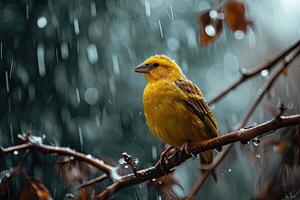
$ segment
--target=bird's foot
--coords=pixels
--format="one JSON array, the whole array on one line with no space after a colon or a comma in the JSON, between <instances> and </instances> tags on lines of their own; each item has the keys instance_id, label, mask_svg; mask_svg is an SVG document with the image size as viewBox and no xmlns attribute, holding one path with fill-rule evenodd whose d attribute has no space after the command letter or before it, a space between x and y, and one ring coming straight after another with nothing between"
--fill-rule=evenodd
<instances>
[{"instance_id":1,"label":"bird's foot","mask_svg":"<svg viewBox=\"0 0 300 200\"><path fill-rule=\"evenodd\" d=\"M205 164L201 163L200 167L199 167L201 171L208 171L213 169L213 164L212 163L208 164Z\"/></svg>"},{"instance_id":2,"label":"bird's foot","mask_svg":"<svg viewBox=\"0 0 300 200\"><path fill-rule=\"evenodd\" d=\"M156 165L157 166L159 166L162 171L166 174L168 173L168 170L166 170L166 164L168 163L167 154L167 153L174 147L170 146L164 150L160 155L160 157Z\"/></svg>"},{"instance_id":3,"label":"bird's foot","mask_svg":"<svg viewBox=\"0 0 300 200\"><path fill-rule=\"evenodd\" d=\"M188 147L191 142L192 141L188 141L186 142L180 147L179 152L180 150L179 155L181 156L183 152L190 156L191 157L193 158L191 159L196 159L197 157L197 155L195 155L188 151Z\"/></svg>"}]
</instances>

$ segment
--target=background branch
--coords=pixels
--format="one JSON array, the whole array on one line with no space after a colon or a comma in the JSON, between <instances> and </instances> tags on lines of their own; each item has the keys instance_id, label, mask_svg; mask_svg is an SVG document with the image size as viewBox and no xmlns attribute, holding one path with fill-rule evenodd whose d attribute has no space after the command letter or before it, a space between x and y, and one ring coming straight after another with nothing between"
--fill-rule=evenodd
<instances>
[{"instance_id":1,"label":"background branch","mask_svg":"<svg viewBox=\"0 0 300 200\"><path fill-rule=\"evenodd\" d=\"M273 58L272 58L267 62L260 66L254 67L251 68L247 70L245 69L241 69L241 72L242 76L235 82L227 88L220 93L218 95L208 102L209 104L213 104L220 100L221 99L231 91L238 87L240 85L244 82L258 75L261 71L266 70L271 70L276 64L282 60L289 54L298 47L300 46L300 40L293 44L289 47L284 50L279 54Z\"/></svg>"}]
</instances>

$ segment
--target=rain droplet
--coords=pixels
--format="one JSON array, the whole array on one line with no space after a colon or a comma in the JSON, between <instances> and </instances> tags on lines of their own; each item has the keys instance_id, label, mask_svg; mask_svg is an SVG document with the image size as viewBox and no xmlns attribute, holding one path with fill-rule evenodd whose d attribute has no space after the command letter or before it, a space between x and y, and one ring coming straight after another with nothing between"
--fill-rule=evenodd
<instances>
[{"instance_id":1,"label":"rain droplet","mask_svg":"<svg viewBox=\"0 0 300 200\"><path fill-rule=\"evenodd\" d=\"M42 77L46 74L45 61L44 54L45 56L44 47L42 44L39 44L37 48L37 52L38 64L39 75Z\"/></svg>"},{"instance_id":2,"label":"rain droplet","mask_svg":"<svg viewBox=\"0 0 300 200\"><path fill-rule=\"evenodd\" d=\"M254 139L253 144L254 146L258 147L259 145L259 144L256 139L255 141Z\"/></svg>"},{"instance_id":3,"label":"rain droplet","mask_svg":"<svg viewBox=\"0 0 300 200\"><path fill-rule=\"evenodd\" d=\"M11 143L14 144L14 139L13 130L13 126L11 122L10 125L10 133L11 139Z\"/></svg>"},{"instance_id":4,"label":"rain droplet","mask_svg":"<svg viewBox=\"0 0 300 200\"><path fill-rule=\"evenodd\" d=\"M10 68L9 76L10 80L12 77L12 73L14 64L14 60L12 60Z\"/></svg>"},{"instance_id":5,"label":"rain droplet","mask_svg":"<svg viewBox=\"0 0 300 200\"><path fill-rule=\"evenodd\" d=\"M172 6L170 6L171 20L175 20L174 19L173 9Z\"/></svg>"},{"instance_id":6,"label":"rain droplet","mask_svg":"<svg viewBox=\"0 0 300 200\"><path fill-rule=\"evenodd\" d=\"M151 16L151 8L149 0L145 0L145 5L144 3L145 7L146 16L149 17Z\"/></svg>"},{"instance_id":7,"label":"rain droplet","mask_svg":"<svg viewBox=\"0 0 300 200\"><path fill-rule=\"evenodd\" d=\"M19 153L16 149L13 153L14 155L18 155Z\"/></svg>"},{"instance_id":8,"label":"rain droplet","mask_svg":"<svg viewBox=\"0 0 300 200\"><path fill-rule=\"evenodd\" d=\"M161 38L163 38L163 32L162 27L160 19L158 22L160 33Z\"/></svg>"},{"instance_id":9,"label":"rain droplet","mask_svg":"<svg viewBox=\"0 0 300 200\"><path fill-rule=\"evenodd\" d=\"M125 158L120 158L122 159L118 159L120 160L118 161L120 165L122 165L126 163L124 159Z\"/></svg>"},{"instance_id":10,"label":"rain droplet","mask_svg":"<svg viewBox=\"0 0 300 200\"><path fill-rule=\"evenodd\" d=\"M29 17L29 6L30 5L26 4L26 18L28 21Z\"/></svg>"},{"instance_id":11,"label":"rain droplet","mask_svg":"<svg viewBox=\"0 0 300 200\"><path fill-rule=\"evenodd\" d=\"M61 53L62 59L66 60L69 56L69 52L67 43L66 42L62 42L61 47Z\"/></svg>"},{"instance_id":12,"label":"rain droplet","mask_svg":"<svg viewBox=\"0 0 300 200\"><path fill-rule=\"evenodd\" d=\"M79 90L80 89L76 88L76 94L77 102L80 103L80 95Z\"/></svg>"},{"instance_id":13,"label":"rain droplet","mask_svg":"<svg viewBox=\"0 0 300 200\"><path fill-rule=\"evenodd\" d=\"M85 92L84 97L86 102L90 105L95 105L97 103L99 96L98 90L95 88L88 88Z\"/></svg>"},{"instance_id":14,"label":"rain droplet","mask_svg":"<svg viewBox=\"0 0 300 200\"><path fill-rule=\"evenodd\" d=\"M78 127L79 137L80 143L81 151L83 151L83 136L81 127L80 126Z\"/></svg>"},{"instance_id":15,"label":"rain droplet","mask_svg":"<svg viewBox=\"0 0 300 200\"><path fill-rule=\"evenodd\" d=\"M240 30L238 30L234 32L234 35L235 39L240 40L244 38L245 36L244 32Z\"/></svg>"},{"instance_id":16,"label":"rain droplet","mask_svg":"<svg viewBox=\"0 0 300 200\"><path fill-rule=\"evenodd\" d=\"M215 10L211 10L209 13L210 18L215 19L218 17L218 12Z\"/></svg>"},{"instance_id":17,"label":"rain droplet","mask_svg":"<svg viewBox=\"0 0 300 200\"><path fill-rule=\"evenodd\" d=\"M152 159L155 160L157 159L157 147L156 146L152 146Z\"/></svg>"},{"instance_id":18,"label":"rain droplet","mask_svg":"<svg viewBox=\"0 0 300 200\"><path fill-rule=\"evenodd\" d=\"M73 22L74 24L74 30L76 35L78 35L80 32L79 26L79 22L77 18L73 20L75 21Z\"/></svg>"},{"instance_id":19,"label":"rain droplet","mask_svg":"<svg viewBox=\"0 0 300 200\"><path fill-rule=\"evenodd\" d=\"M2 61L3 53L3 45L1 41L0 46L0 57Z\"/></svg>"},{"instance_id":20,"label":"rain droplet","mask_svg":"<svg viewBox=\"0 0 300 200\"><path fill-rule=\"evenodd\" d=\"M205 28L205 32L208 36L212 37L216 35L216 32L215 28L211 25L207 25Z\"/></svg>"},{"instance_id":21,"label":"rain droplet","mask_svg":"<svg viewBox=\"0 0 300 200\"><path fill-rule=\"evenodd\" d=\"M179 46L179 43L177 39L173 37L171 37L167 40L167 44L168 48L172 51L174 51L178 50Z\"/></svg>"},{"instance_id":22,"label":"rain droplet","mask_svg":"<svg viewBox=\"0 0 300 200\"><path fill-rule=\"evenodd\" d=\"M115 74L119 74L120 73L119 68L119 64L117 55L113 54L112 57L113 66L114 72Z\"/></svg>"},{"instance_id":23,"label":"rain droplet","mask_svg":"<svg viewBox=\"0 0 300 200\"><path fill-rule=\"evenodd\" d=\"M291 110L294 108L294 104L292 103L288 103L287 107L290 111Z\"/></svg>"},{"instance_id":24,"label":"rain droplet","mask_svg":"<svg viewBox=\"0 0 300 200\"><path fill-rule=\"evenodd\" d=\"M92 155L90 153L89 155L88 153L87 158L92 159Z\"/></svg>"},{"instance_id":25,"label":"rain droplet","mask_svg":"<svg viewBox=\"0 0 300 200\"><path fill-rule=\"evenodd\" d=\"M257 137L253 139L252 142L254 146L258 147L260 142L260 141Z\"/></svg>"},{"instance_id":26,"label":"rain droplet","mask_svg":"<svg viewBox=\"0 0 300 200\"><path fill-rule=\"evenodd\" d=\"M231 172L232 171L230 167L228 170L228 172Z\"/></svg>"},{"instance_id":27,"label":"rain droplet","mask_svg":"<svg viewBox=\"0 0 300 200\"><path fill-rule=\"evenodd\" d=\"M97 13L96 10L96 6L95 2L91 2L90 6L91 10L91 13L92 17L95 17Z\"/></svg>"},{"instance_id":28,"label":"rain droplet","mask_svg":"<svg viewBox=\"0 0 300 200\"><path fill-rule=\"evenodd\" d=\"M91 64L93 64L97 63L98 59L98 55L97 48L95 44L89 44L87 47L87 53L88 59Z\"/></svg>"},{"instance_id":29,"label":"rain droplet","mask_svg":"<svg viewBox=\"0 0 300 200\"><path fill-rule=\"evenodd\" d=\"M46 27L47 25L47 21L46 17L42 16L43 17L38 18L37 22L37 26L42 29Z\"/></svg>"},{"instance_id":30,"label":"rain droplet","mask_svg":"<svg viewBox=\"0 0 300 200\"><path fill-rule=\"evenodd\" d=\"M263 70L260 72L261 76L266 77L269 75L269 71L265 69L266 70Z\"/></svg>"},{"instance_id":31,"label":"rain droplet","mask_svg":"<svg viewBox=\"0 0 300 200\"><path fill-rule=\"evenodd\" d=\"M8 73L6 70L5 73L6 87L7 93L9 93L10 89L9 91L9 86Z\"/></svg>"}]
</instances>

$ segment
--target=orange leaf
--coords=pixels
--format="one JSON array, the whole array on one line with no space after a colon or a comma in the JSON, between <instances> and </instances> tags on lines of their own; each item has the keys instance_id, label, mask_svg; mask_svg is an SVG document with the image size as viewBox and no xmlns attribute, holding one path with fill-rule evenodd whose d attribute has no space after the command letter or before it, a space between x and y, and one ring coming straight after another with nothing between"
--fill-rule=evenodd
<instances>
[{"instance_id":1,"label":"orange leaf","mask_svg":"<svg viewBox=\"0 0 300 200\"><path fill-rule=\"evenodd\" d=\"M42 183L40 180L34 178L30 178L28 183L21 191L20 196L20 200L48 200L52 199L48 190Z\"/></svg>"},{"instance_id":2,"label":"orange leaf","mask_svg":"<svg viewBox=\"0 0 300 200\"><path fill-rule=\"evenodd\" d=\"M201 25L199 33L199 39L200 43L204 46L208 45L216 41L222 31L223 25L222 26L223 18L223 14L221 13L217 10L208 10L199 15L199 20Z\"/></svg>"},{"instance_id":3,"label":"orange leaf","mask_svg":"<svg viewBox=\"0 0 300 200\"><path fill-rule=\"evenodd\" d=\"M224 6L225 20L229 27L233 32L238 31L247 32L248 25L251 23L250 20L248 20L245 13L246 13L246 9L244 3L237 0L229 0Z\"/></svg>"},{"instance_id":4,"label":"orange leaf","mask_svg":"<svg viewBox=\"0 0 300 200\"><path fill-rule=\"evenodd\" d=\"M288 76L288 68L287 67L282 70L284 71L282 71L284 76Z\"/></svg>"}]
</instances>

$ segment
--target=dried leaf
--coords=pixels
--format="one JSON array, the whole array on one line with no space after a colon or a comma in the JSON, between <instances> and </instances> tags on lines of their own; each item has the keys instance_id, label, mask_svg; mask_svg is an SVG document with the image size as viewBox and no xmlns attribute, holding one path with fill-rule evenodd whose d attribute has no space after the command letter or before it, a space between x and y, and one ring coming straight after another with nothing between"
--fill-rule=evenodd
<instances>
[{"instance_id":1,"label":"dried leaf","mask_svg":"<svg viewBox=\"0 0 300 200\"><path fill-rule=\"evenodd\" d=\"M284 76L288 76L288 67L285 67L282 72Z\"/></svg>"},{"instance_id":2,"label":"dried leaf","mask_svg":"<svg viewBox=\"0 0 300 200\"><path fill-rule=\"evenodd\" d=\"M199 21L201 25L200 27L199 34L199 39L200 43L204 46L208 45L216 41L217 37L218 38L222 31L223 27L223 20L224 16L220 11L216 10L208 10L199 15Z\"/></svg>"},{"instance_id":3,"label":"dried leaf","mask_svg":"<svg viewBox=\"0 0 300 200\"><path fill-rule=\"evenodd\" d=\"M41 181L35 178L30 178L29 180L28 178L28 183L21 191L20 196L20 200L51 200L52 198L47 188L43 185Z\"/></svg>"},{"instance_id":4,"label":"dried leaf","mask_svg":"<svg viewBox=\"0 0 300 200\"><path fill-rule=\"evenodd\" d=\"M174 172L167 175L161 177L151 182L154 187L159 190L164 199L169 200L177 200L181 199L178 195L174 189L177 187L183 190L183 189L179 181Z\"/></svg>"},{"instance_id":5,"label":"dried leaf","mask_svg":"<svg viewBox=\"0 0 300 200\"><path fill-rule=\"evenodd\" d=\"M60 157L58 163L55 168L57 174L61 174L64 180L64 183L67 184L75 182L80 182L84 177L88 168L86 164L86 163L75 160L73 160L68 157Z\"/></svg>"},{"instance_id":6,"label":"dried leaf","mask_svg":"<svg viewBox=\"0 0 300 200\"><path fill-rule=\"evenodd\" d=\"M243 33L247 32L248 25L252 23L246 16L246 9L244 3L240 1L236 0L228 0L230 1L226 2L223 8L224 8L225 20L230 29L234 32L238 31L242 31Z\"/></svg>"}]
</instances>

